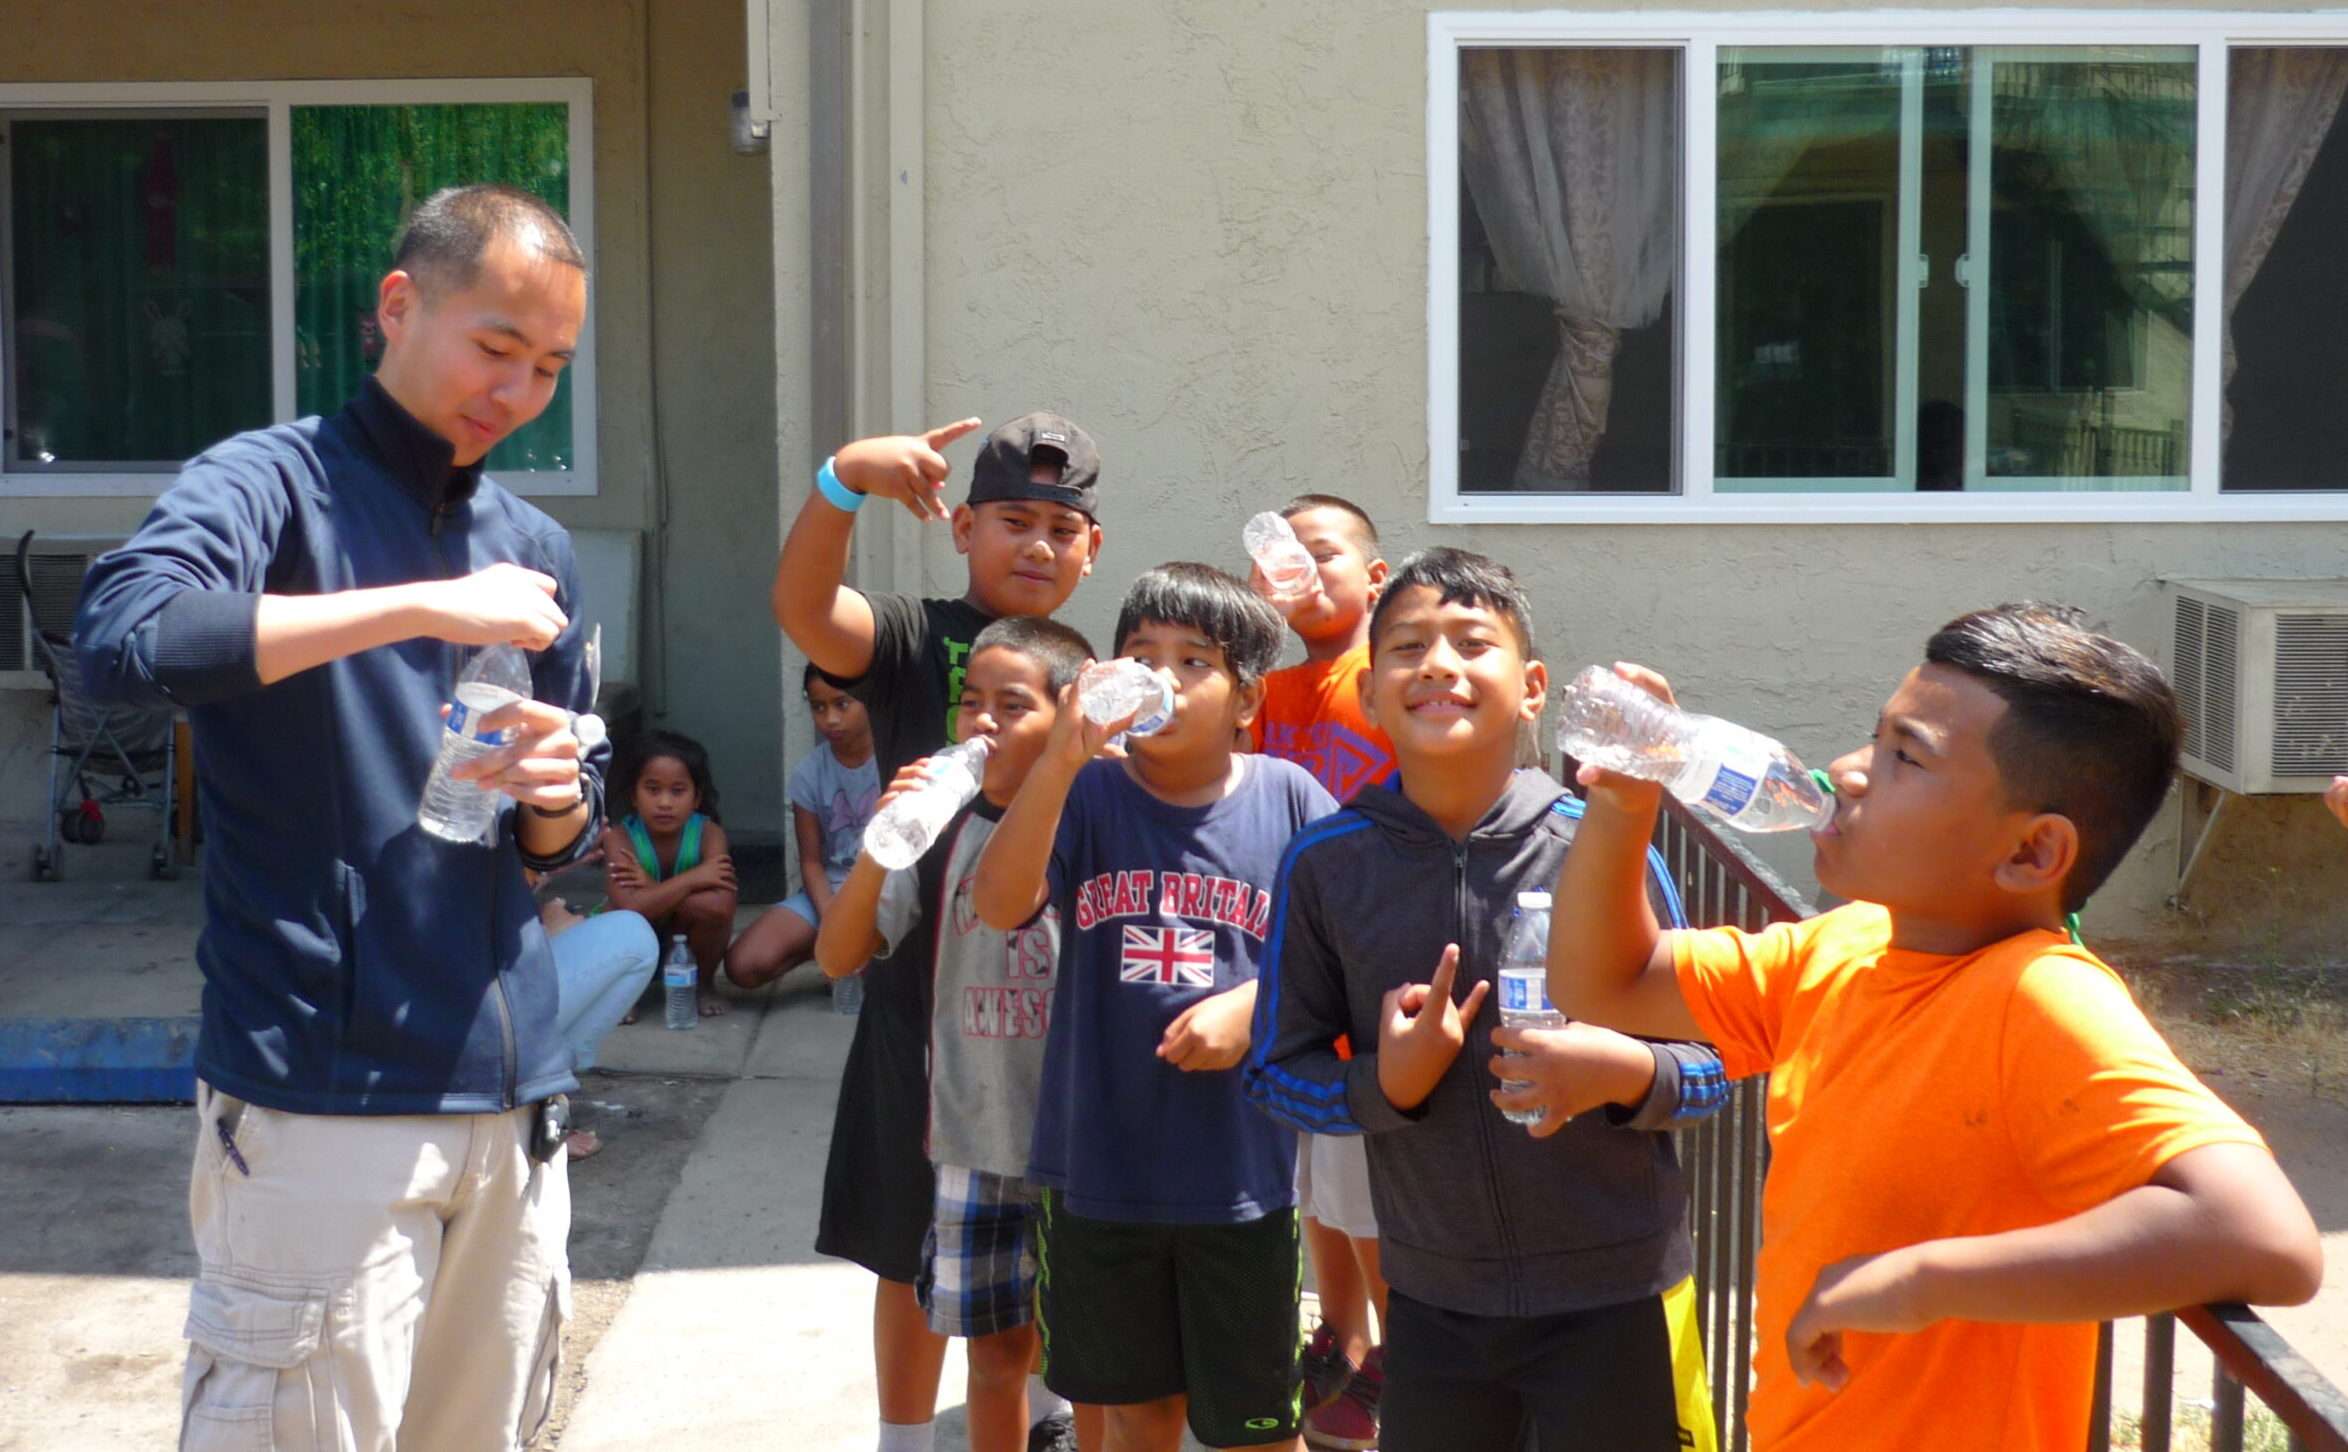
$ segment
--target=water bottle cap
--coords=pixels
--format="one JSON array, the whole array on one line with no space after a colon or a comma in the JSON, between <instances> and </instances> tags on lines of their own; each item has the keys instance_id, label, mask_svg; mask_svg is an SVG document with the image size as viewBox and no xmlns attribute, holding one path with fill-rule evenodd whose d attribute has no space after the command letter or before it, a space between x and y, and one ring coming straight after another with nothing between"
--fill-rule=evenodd
<instances>
[{"instance_id":1,"label":"water bottle cap","mask_svg":"<svg viewBox=\"0 0 2348 1452\"><path fill-rule=\"evenodd\" d=\"M686 944L687 940L687 935L683 933L676 933L671 935L671 942L672 946L680 946Z\"/></svg>"},{"instance_id":2,"label":"water bottle cap","mask_svg":"<svg viewBox=\"0 0 2348 1452\"><path fill-rule=\"evenodd\" d=\"M1547 891L1524 891L1517 894L1517 904L1520 909L1546 911L1552 909L1553 895Z\"/></svg>"}]
</instances>

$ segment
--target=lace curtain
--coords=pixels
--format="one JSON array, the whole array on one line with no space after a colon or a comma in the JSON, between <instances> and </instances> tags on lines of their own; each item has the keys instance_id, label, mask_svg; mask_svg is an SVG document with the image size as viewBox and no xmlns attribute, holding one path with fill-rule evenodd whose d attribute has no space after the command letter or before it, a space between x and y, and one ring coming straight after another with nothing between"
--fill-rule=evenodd
<instances>
[{"instance_id":1,"label":"lace curtain","mask_svg":"<svg viewBox=\"0 0 2348 1452\"><path fill-rule=\"evenodd\" d=\"M1461 98L1462 163L1468 188L1503 270L1554 305L1561 345L1535 407L1513 482L1519 490L1550 492L1588 490L1593 458L1606 431L1615 356L1623 330L1653 324L1669 294L1676 273L1678 192L1676 55L1636 49L1471 49L1464 53Z\"/></svg>"}]
</instances>

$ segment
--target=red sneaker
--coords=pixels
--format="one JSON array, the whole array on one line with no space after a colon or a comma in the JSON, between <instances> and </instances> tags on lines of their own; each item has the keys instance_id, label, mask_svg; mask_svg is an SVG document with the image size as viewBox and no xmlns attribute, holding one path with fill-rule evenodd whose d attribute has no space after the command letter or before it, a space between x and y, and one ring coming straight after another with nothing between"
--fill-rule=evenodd
<instances>
[{"instance_id":1,"label":"red sneaker","mask_svg":"<svg viewBox=\"0 0 2348 1452\"><path fill-rule=\"evenodd\" d=\"M1382 1346L1370 1349L1362 1364L1346 1382L1337 1398L1307 1415L1303 1431L1305 1441L1313 1446L1343 1452L1370 1452L1378 1446L1378 1407L1383 1385Z\"/></svg>"},{"instance_id":2,"label":"red sneaker","mask_svg":"<svg viewBox=\"0 0 2348 1452\"><path fill-rule=\"evenodd\" d=\"M1323 1407L1333 1402L1356 1372L1352 1363L1339 1351L1334 1330L1324 1321L1318 1325L1302 1354L1300 1364L1303 1386L1303 1406L1309 1411Z\"/></svg>"}]
</instances>

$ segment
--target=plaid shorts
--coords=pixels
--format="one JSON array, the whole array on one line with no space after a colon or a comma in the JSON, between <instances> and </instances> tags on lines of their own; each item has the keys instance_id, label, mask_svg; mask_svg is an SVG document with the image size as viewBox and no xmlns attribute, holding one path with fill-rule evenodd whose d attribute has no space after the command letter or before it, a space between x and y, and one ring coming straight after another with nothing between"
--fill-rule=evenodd
<instances>
[{"instance_id":1,"label":"plaid shorts","mask_svg":"<svg viewBox=\"0 0 2348 1452\"><path fill-rule=\"evenodd\" d=\"M982 1337L1032 1323L1038 1266L1030 1226L1034 1195L1023 1180L955 1166L938 1165L932 1223L926 1238L916 1290L931 1329L945 1336Z\"/></svg>"}]
</instances>

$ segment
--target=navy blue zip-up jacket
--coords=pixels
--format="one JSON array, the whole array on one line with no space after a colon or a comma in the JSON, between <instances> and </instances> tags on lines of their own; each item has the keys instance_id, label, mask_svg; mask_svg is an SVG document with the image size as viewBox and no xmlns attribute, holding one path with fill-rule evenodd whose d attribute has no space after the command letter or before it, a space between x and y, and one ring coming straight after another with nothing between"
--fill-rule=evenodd
<instances>
[{"instance_id":1,"label":"navy blue zip-up jacket","mask_svg":"<svg viewBox=\"0 0 2348 1452\"><path fill-rule=\"evenodd\" d=\"M555 1030L557 977L523 868L561 866L595 840L607 747L581 763L591 822L573 845L551 859L524 858L506 811L493 846L448 843L421 830L416 815L464 648L425 637L358 653L263 686L257 674L255 621L262 594L318 594L458 577L506 561L551 575L570 627L531 663L537 698L579 712L591 708L576 564L562 527L470 468L451 469L453 450L369 379L343 412L234 436L190 462L127 544L96 562L85 583L74 633L86 682L101 697L185 708L192 725L204 851L205 923L196 952L205 982L196 1072L221 1091L273 1109L322 1114L474 1113L502 1110L576 1087L567 1047Z\"/></svg>"},{"instance_id":2,"label":"navy blue zip-up jacket","mask_svg":"<svg viewBox=\"0 0 2348 1452\"><path fill-rule=\"evenodd\" d=\"M1482 1004L1463 1047L1425 1102L1406 1113L1388 1102L1376 1076L1384 994L1430 976L1449 942L1460 946L1455 996L1496 977L1518 891L1553 889L1580 816L1580 801L1538 772L1521 770L1465 839L1457 842L1397 788L1371 787L1291 840L1280 869L1244 1081L1249 1096L1274 1117L1312 1134L1366 1133L1372 1195L1387 1280L1400 1292L1442 1309L1479 1316L1549 1316L1625 1302L1669 1289L1691 1271L1683 1179L1667 1130L1716 1112L1726 1096L1719 1055L1709 1044L1651 1041L1657 1071L1647 1100L1630 1113L1610 1107L1574 1118L1549 1138L1534 1139L1489 1102L1497 993ZM1659 917L1676 924L1682 913L1658 860L1650 857ZM1352 1058L1335 1053L1338 1036L1350 1035Z\"/></svg>"}]
</instances>

